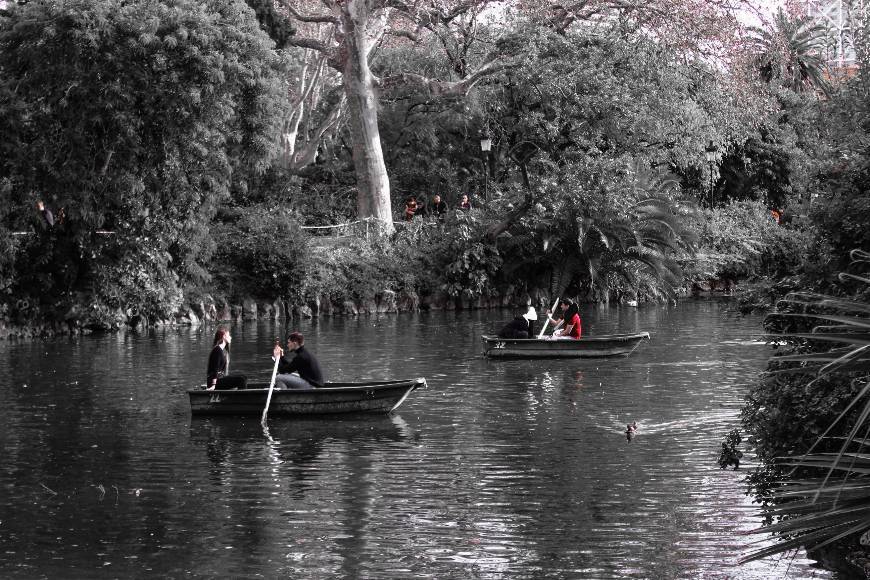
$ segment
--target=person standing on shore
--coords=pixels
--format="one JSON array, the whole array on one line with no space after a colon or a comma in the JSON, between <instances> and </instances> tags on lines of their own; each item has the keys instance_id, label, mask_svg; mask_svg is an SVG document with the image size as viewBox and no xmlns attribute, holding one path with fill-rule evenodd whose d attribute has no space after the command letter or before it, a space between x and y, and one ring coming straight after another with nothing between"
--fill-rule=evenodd
<instances>
[{"instance_id":1,"label":"person standing on shore","mask_svg":"<svg viewBox=\"0 0 870 580\"><path fill-rule=\"evenodd\" d=\"M43 200L38 200L36 203L36 207L41 217L43 222L48 229L52 229L55 223L54 217L51 211L44 204Z\"/></svg>"},{"instance_id":2,"label":"person standing on shore","mask_svg":"<svg viewBox=\"0 0 870 580\"><path fill-rule=\"evenodd\" d=\"M432 203L431 214L440 219L441 219L448 209L447 203L443 201L439 194L435 194Z\"/></svg>"}]
</instances>

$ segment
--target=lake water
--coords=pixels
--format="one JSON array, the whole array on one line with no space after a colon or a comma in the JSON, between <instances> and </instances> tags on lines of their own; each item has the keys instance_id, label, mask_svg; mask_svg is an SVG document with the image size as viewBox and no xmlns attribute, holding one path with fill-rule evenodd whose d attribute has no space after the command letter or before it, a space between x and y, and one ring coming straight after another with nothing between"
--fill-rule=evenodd
<instances>
[{"instance_id":1,"label":"lake water","mask_svg":"<svg viewBox=\"0 0 870 580\"><path fill-rule=\"evenodd\" d=\"M726 431L737 426L742 397L770 354L760 335L760 319L730 313L725 302L685 301L674 307L582 308L585 335L648 330L653 337L628 358L591 360L491 361L481 357L480 333L496 330L511 316L507 311L447 312L303 321L297 324L331 380L427 377L428 389L415 391L394 415L321 420L271 419L266 433L255 418L191 418L185 390L203 382L214 326L32 342L0 342L2 461L0 465L0 578L226 577L351 578L829 578L800 553L739 566L753 540L742 534L761 523L741 481L748 469L722 471L715 462ZM269 378L271 340L291 330L282 324L259 323L233 327L232 371ZM638 435L629 443L623 433L628 422L638 422Z\"/></svg>"}]
</instances>

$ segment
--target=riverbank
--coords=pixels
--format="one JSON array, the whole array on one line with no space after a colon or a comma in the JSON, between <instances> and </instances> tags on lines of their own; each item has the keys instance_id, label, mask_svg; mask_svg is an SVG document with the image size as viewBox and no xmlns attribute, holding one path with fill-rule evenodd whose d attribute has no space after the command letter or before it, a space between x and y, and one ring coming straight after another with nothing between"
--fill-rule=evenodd
<instances>
[{"instance_id":1,"label":"riverbank","mask_svg":"<svg viewBox=\"0 0 870 580\"><path fill-rule=\"evenodd\" d=\"M377 292L372 298L331 300L327 295L318 295L300 304L278 299L266 300L247 297L236 299L207 295L188 300L169 317L147 317L131 311L119 309L107 315L102 311L92 318L86 308L71 308L61 318L12 322L0 317L0 340L46 338L57 336L89 334L98 332L139 331L155 327L194 327L204 324L229 323L239 324L254 323L264 320L301 320L330 317L355 317L423 311L469 311L519 307L531 304L541 313L552 307L552 300L545 290L539 289L528 293L510 287L490 296L472 296L468 293L455 297L443 292L428 293L422 295L409 291L398 292L388 289ZM683 297L696 296L713 298L732 295L735 291L733 285L728 291L703 288L694 283L678 294ZM638 306L632 295L601 300L575 298L580 304L624 304ZM640 304L657 304L651 297L641 297Z\"/></svg>"}]
</instances>

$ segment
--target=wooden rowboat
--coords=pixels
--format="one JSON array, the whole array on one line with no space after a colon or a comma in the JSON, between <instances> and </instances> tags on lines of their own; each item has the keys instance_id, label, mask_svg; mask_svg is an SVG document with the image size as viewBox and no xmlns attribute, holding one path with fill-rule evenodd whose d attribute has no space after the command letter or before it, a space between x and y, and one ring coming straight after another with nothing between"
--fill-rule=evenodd
<instances>
[{"instance_id":1,"label":"wooden rowboat","mask_svg":"<svg viewBox=\"0 0 870 580\"><path fill-rule=\"evenodd\" d=\"M378 412L388 413L400 406L411 392L427 383L423 377L411 380L350 383L328 383L322 388L303 390L273 390L269 411L269 415L311 415ZM249 383L245 390L211 390L197 389L188 391L192 415L262 415L268 392L269 383Z\"/></svg>"},{"instance_id":2,"label":"wooden rowboat","mask_svg":"<svg viewBox=\"0 0 870 580\"><path fill-rule=\"evenodd\" d=\"M490 335L481 336L485 344L484 353L487 357L497 358L573 358L626 356L635 350L641 341L650 338L648 331L632 334L592 336L579 339L505 339Z\"/></svg>"}]
</instances>

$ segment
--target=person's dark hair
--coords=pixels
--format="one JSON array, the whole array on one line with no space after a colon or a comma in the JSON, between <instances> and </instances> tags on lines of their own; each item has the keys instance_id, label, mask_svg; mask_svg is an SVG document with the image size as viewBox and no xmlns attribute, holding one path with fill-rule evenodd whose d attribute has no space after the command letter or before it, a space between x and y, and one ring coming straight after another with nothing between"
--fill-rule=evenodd
<instances>
[{"instance_id":1,"label":"person's dark hair","mask_svg":"<svg viewBox=\"0 0 870 580\"><path fill-rule=\"evenodd\" d=\"M287 341L291 341L301 345L304 344L304 338L302 334L298 331L294 331L287 336Z\"/></svg>"},{"instance_id":2,"label":"person's dark hair","mask_svg":"<svg viewBox=\"0 0 870 580\"><path fill-rule=\"evenodd\" d=\"M566 325L570 321L574 314L579 314L579 309L577 305L573 302L569 302L568 308L565 312L564 317L566 321Z\"/></svg>"},{"instance_id":3,"label":"person's dark hair","mask_svg":"<svg viewBox=\"0 0 870 580\"><path fill-rule=\"evenodd\" d=\"M222 342L225 338L228 333L228 331L225 327L221 326L217 330L214 339L213 346L216 346Z\"/></svg>"},{"instance_id":4,"label":"person's dark hair","mask_svg":"<svg viewBox=\"0 0 870 580\"><path fill-rule=\"evenodd\" d=\"M513 310L514 318L524 318L524 316L528 310L527 308L516 308Z\"/></svg>"}]
</instances>

